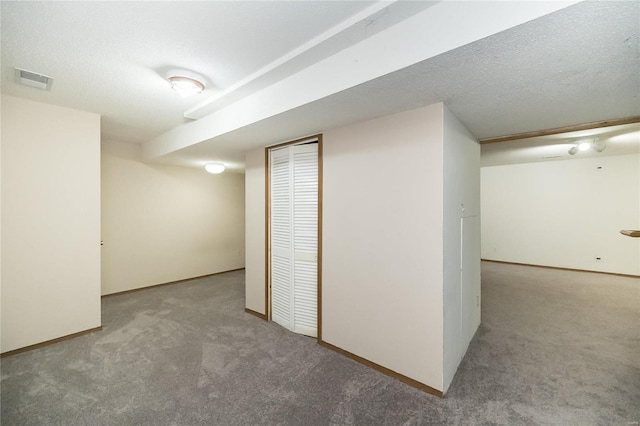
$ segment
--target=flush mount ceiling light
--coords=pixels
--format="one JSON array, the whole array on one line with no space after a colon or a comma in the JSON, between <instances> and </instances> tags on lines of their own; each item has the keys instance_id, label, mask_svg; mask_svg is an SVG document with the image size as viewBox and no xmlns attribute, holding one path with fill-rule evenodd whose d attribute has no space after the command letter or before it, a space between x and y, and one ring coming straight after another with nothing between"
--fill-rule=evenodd
<instances>
[{"instance_id":1,"label":"flush mount ceiling light","mask_svg":"<svg viewBox=\"0 0 640 426\"><path fill-rule=\"evenodd\" d=\"M170 70L166 76L171 84L171 88L175 90L181 97L186 98L186 97L201 93L205 88L204 79L203 77L190 71L182 70Z\"/></svg>"},{"instance_id":2,"label":"flush mount ceiling light","mask_svg":"<svg viewBox=\"0 0 640 426\"><path fill-rule=\"evenodd\" d=\"M225 171L225 166L223 163L217 162L212 162L214 163L209 163L205 165L205 170L210 173L215 174L219 174Z\"/></svg>"}]
</instances>

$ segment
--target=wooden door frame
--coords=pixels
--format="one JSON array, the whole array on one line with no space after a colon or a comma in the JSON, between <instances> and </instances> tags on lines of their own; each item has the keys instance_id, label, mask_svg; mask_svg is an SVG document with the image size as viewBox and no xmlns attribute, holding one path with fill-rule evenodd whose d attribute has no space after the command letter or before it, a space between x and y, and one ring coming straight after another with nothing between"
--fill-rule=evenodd
<instances>
[{"instance_id":1,"label":"wooden door frame","mask_svg":"<svg viewBox=\"0 0 640 426\"><path fill-rule=\"evenodd\" d=\"M303 144L305 142L317 141L318 147L318 219L317 252L317 340L319 343L322 339L322 211L323 189L323 153L322 134L317 134L298 139L265 147L265 316L268 321L272 321L271 290L270 292L271 274L271 234L270 230L271 218L271 207L270 152L275 149L281 148L286 146Z\"/></svg>"}]
</instances>

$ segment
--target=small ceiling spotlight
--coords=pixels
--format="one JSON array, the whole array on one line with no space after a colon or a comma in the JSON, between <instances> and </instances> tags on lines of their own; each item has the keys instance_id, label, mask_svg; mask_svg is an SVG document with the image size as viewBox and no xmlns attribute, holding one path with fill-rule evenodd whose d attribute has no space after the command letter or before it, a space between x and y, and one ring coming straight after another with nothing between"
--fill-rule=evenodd
<instances>
[{"instance_id":1,"label":"small ceiling spotlight","mask_svg":"<svg viewBox=\"0 0 640 426\"><path fill-rule=\"evenodd\" d=\"M587 151L591 146L591 144L592 143L584 141L586 142L582 142L578 145L578 149L581 151Z\"/></svg>"},{"instance_id":2,"label":"small ceiling spotlight","mask_svg":"<svg viewBox=\"0 0 640 426\"><path fill-rule=\"evenodd\" d=\"M573 146L569 149L568 153L571 155L575 155L578 151L578 147L577 146Z\"/></svg>"},{"instance_id":3,"label":"small ceiling spotlight","mask_svg":"<svg viewBox=\"0 0 640 426\"><path fill-rule=\"evenodd\" d=\"M593 145L594 149L598 152L603 152L606 148L606 143L604 140L600 140L596 139L595 141L594 139Z\"/></svg>"},{"instance_id":4,"label":"small ceiling spotlight","mask_svg":"<svg viewBox=\"0 0 640 426\"><path fill-rule=\"evenodd\" d=\"M210 173L215 174L219 174L225 171L225 167L226 168L224 164L219 162L213 162L205 165L205 170Z\"/></svg>"},{"instance_id":5,"label":"small ceiling spotlight","mask_svg":"<svg viewBox=\"0 0 640 426\"><path fill-rule=\"evenodd\" d=\"M192 72L184 70L172 70L167 73L166 77L171 84L171 88L175 90L181 97L185 98L200 93L205 89L204 78L201 76Z\"/></svg>"}]
</instances>

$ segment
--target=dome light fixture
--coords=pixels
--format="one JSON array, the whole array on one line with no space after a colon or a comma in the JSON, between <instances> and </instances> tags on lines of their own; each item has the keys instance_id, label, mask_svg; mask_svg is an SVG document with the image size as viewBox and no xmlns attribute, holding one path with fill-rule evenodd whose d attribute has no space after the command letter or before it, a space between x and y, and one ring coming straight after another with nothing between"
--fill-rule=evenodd
<instances>
[{"instance_id":1,"label":"dome light fixture","mask_svg":"<svg viewBox=\"0 0 640 426\"><path fill-rule=\"evenodd\" d=\"M172 70L167 73L166 78L170 82L171 86L181 97L185 98L200 93L205 89L204 78L197 74L190 71L182 70Z\"/></svg>"},{"instance_id":2,"label":"dome light fixture","mask_svg":"<svg viewBox=\"0 0 640 426\"><path fill-rule=\"evenodd\" d=\"M224 164L219 162L213 162L205 165L205 169L208 173L215 174L219 174L225 171L226 168Z\"/></svg>"}]
</instances>

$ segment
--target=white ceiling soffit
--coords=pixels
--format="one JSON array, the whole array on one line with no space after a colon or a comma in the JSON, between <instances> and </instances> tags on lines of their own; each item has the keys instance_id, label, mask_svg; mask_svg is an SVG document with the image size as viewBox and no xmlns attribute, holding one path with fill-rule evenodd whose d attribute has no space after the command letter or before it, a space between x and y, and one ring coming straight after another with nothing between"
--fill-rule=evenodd
<instances>
[{"instance_id":1,"label":"white ceiling soffit","mask_svg":"<svg viewBox=\"0 0 640 426\"><path fill-rule=\"evenodd\" d=\"M191 119L199 119L216 111L236 101L287 77L348 47L386 29L395 24L433 5L437 1L404 1L392 0L375 2L368 7L325 31L320 34L222 91L216 93L185 111L184 116Z\"/></svg>"},{"instance_id":2,"label":"white ceiling soffit","mask_svg":"<svg viewBox=\"0 0 640 426\"><path fill-rule=\"evenodd\" d=\"M440 2L305 68L300 71L224 107L196 121L178 126L144 144L143 149L146 160L152 160L206 141L214 142L222 136L286 113L292 112L389 75L484 38L564 8L577 2L468 2L447 1ZM431 81L428 74L419 76L419 84L408 81L403 86L410 97L416 87L424 92L425 82L434 90L440 81ZM368 93L365 108L385 109L385 99L381 100L381 108L372 105L371 98L378 100L375 84ZM331 111L322 110L319 117L303 117L303 122L313 122L327 126L335 124L322 119L322 115L331 115ZM354 112L349 103L362 101L347 96L346 103L339 106L340 114L348 116ZM262 134L260 139L252 139L256 147L281 134ZM292 135L294 129L302 130L298 123L286 120L284 132ZM394 96L389 102L402 105L402 110L412 106L411 102ZM209 145L214 148L234 153L238 147ZM182 152L179 157L194 162L198 161ZM318 126L312 126L295 136L303 136ZM468 83L462 80L455 83L468 87ZM447 100L448 96L433 101ZM244 154L237 152L236 159Z\"/></svg>"},{"instance_id":3,"label":"white ceiling soffit","mask_svg":"<svg viewBox=\"0 0 640 426\"><path fill-rule=\"evenodd\" d=\"M486 167L549 161L568 160L621 155L640 154L640 123L622 125L570 132L560 134L495 143L489 143L481 145L481 166ZM602 153L592 149L583 152L580 151L573 155L568 154L569 149L582 141L590 141L594 139L607 145Z\"/></svg>"}]
</instances>

